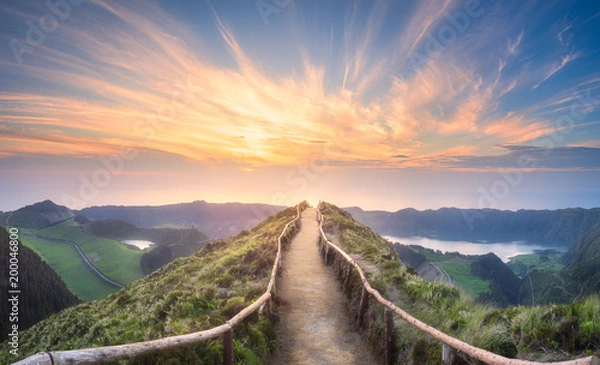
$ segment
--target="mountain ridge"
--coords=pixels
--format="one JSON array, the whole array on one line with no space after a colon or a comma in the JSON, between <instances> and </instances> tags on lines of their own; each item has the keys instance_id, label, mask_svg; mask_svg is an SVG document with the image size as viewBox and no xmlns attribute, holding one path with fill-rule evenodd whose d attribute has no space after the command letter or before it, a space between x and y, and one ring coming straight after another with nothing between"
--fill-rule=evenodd
<instances>
[{"instance_id":1,"label":"mountain ridge","mask_svg":"<svg viewBox=\"0 0 600 365\"><path fill-rule=\"evenodd\" d=\"M363 210L357 207L345 208L359 221L373 228L380 234L401 237L418 236L448 240L487 241L495 242L518 240L525 240L538 243L566 245L570 245L577 241L585 231L589 230L600 221L600 208L585 209L581 208L571 208L552 210L539 210L523 209L515 211L490 209L476 209L442 208L435 210L427 210L419 211L412 208L403 209L393 212Z\"/></svg>"}]
</instances>

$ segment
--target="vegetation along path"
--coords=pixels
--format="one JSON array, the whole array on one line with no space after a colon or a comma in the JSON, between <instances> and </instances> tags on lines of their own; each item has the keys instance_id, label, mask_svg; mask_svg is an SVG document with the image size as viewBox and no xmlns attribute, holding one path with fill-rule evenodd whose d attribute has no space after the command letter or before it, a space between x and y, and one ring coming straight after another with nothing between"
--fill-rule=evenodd
<instances>
[{"instance_id":1,"label":"vegetation along path","mask_svg":"<svg viewBox=\"0 0 600 365\"><path fill-rule=\"evenodd\" d=\"M333 272L323 264L319 255L317 243L319 233L316 208L308 208L301 214L301 228L285 254L282 276L279 282L277 295L280 302L280 321L277 327L279 346L272 358L271 365L298 364L322 364L365 365L376 364L366 345L361 339L359 334L353 331L345 307L345 299Z\"/></svg>"}]
</instances>

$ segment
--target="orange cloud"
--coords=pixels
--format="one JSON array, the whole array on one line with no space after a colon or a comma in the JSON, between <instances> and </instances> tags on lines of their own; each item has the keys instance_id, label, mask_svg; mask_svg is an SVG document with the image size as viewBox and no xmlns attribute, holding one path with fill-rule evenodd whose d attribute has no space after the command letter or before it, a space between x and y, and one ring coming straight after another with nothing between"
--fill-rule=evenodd
<instances>
[{"instance_id":1,"label":"orange cloud","mask_svg":"<svg viewBox=\"0 0 600 365\"><path fill-rule=\"evenodd\" d=\"M234 162L249 169L271 165L292 165L309 161L319 156L329 161L367 166L435 166L439 156L474 153L495 144L521 143L549 132L542 123L532 122L520 114L486 124L485 112L494 108L498 98L515 87L514 83L507 86L495 82L483 85L473 68L467 67L452 57L432 58L420 69L403 77L395 76L395 67L411 62L400 51L378 59L372 54L372 44L386 8L384 2L377 2L355 51L348 46L342 85L337 89L327 84L327 75L335 71L313 62L305 51L300 72L275 76L265 71L248 56L232 29L216 15L216 23L224 44L236 64L228 67L213 63L202 39L184 26L161 11L158 5L149 4L143 15L121 4L98 1L93 3L117 17L130 31L104 26L96 19L87 19L92 26L82 29L69 22L60 26L66 43L82 51L79 56L48 48L39 49L35 55L49 66L11 65L15 71L53 85L53 90L16 94L1 93L0 136L4 156L21 153L42 153L60 155L86 155L111 154L123 144L135 148L156 150L211 164ZM432 1L422 2L404 33L398 35L398 49L410 52L454 4L448 0L441 5ZM381 92L367 100L364 95L376 85ZM400 161L395 155L411 155L410 159ZM473 146L466 146L464 140L472 136ZM381 87L382 79L391 85Z\"/></svg>"}]
</instances>

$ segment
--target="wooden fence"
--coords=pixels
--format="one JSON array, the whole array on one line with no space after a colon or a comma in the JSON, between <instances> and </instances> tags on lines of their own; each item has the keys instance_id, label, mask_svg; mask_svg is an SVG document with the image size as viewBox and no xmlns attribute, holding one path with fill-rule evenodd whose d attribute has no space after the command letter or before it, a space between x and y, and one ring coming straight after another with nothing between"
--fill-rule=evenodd
<instances>
[{"instance_id":1,"label":"wooden fence","mask_svg":"<svg viewBox=\"0 0 600 365\"><path fill-rule=\"evenodd\" d=\"M209 329L184 335L174 336L156 340L113 346L53 352L41 352L13 364L14 365L51 365L100 364L138 357L215 338L221 336L224 345L223 358L224 365L234 365L233 340L233 328L251 314L258 310L262 312L266 310L269 316L271 311L271 300L276 291L275 281L278 270L281 266L282 248L282 240L290 226L296 227L296 223L299 219L302 203L297 206L297 214L295 218L286 224L282 232L277 239L277 252L267 289L264 294L225 323L219 326Z\"/></svg>"},{"instance_id":2,"label":"wooden fence","mask_svg":"<svg viewBox=\"0 0 600 365\"><path fill-rule=\"evenodd\" d=\"M353 258L336 245L328 240L322 228L324 217L318 210L317 216L320 231L319 244L325 242L324 249L325 260L327 264L330 247L343 257L350 264L346 279L349 278L351 267L355 268L361 279L363 287L359 304L357 324L361 325L362 317L368 306L368 295L371 295L386 308L384 313L385 331L385 364L395 364L395 359L391 357L393 346L391 339L393 331L393 318L391 314L395 313L421 331L442 342L443 346L443 360L445 364L452 364L453 350L462 352L489 365L541 365L545 364L560 365L599 365L598 358L594 356L568 361L544 363L515 359L510 359L471 345L448 335L418 320L385 298L375 289L369 283L363 271Z\"/></svg>"}]
</instances>

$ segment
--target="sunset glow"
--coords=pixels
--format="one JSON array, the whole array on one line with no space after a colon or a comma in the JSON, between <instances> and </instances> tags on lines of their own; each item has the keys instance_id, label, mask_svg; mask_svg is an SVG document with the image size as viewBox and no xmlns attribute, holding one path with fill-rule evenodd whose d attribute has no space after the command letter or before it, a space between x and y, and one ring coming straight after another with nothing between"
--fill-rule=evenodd
<instances>
[{"instance_id":1,"label":"sunset glow","mask_svg":"<svg viewBox=\"0 0 600 365\"><path fill-rule=\"evenodd\" d=\"M436 207L447 205L477 207L480 188L489 189L505 170L525 174L498 203L496 208L552 208L600 204L600 53L600 5L589 1L545 2L451 0L401 1L290 1L276 13L263 14L252 1L131 1L89 0L79 5L74 1L10 0L0 5L0 80L0 162L3 211L48 198L67 205L70 196L82 204L157 204L204 199L210 201L251 201L292 205L296 199L330 200L341 205L367 205L371 208ZM80 187L100 168L110 172L110 181L83 198Z\"/></svg>"}]
</instances>

